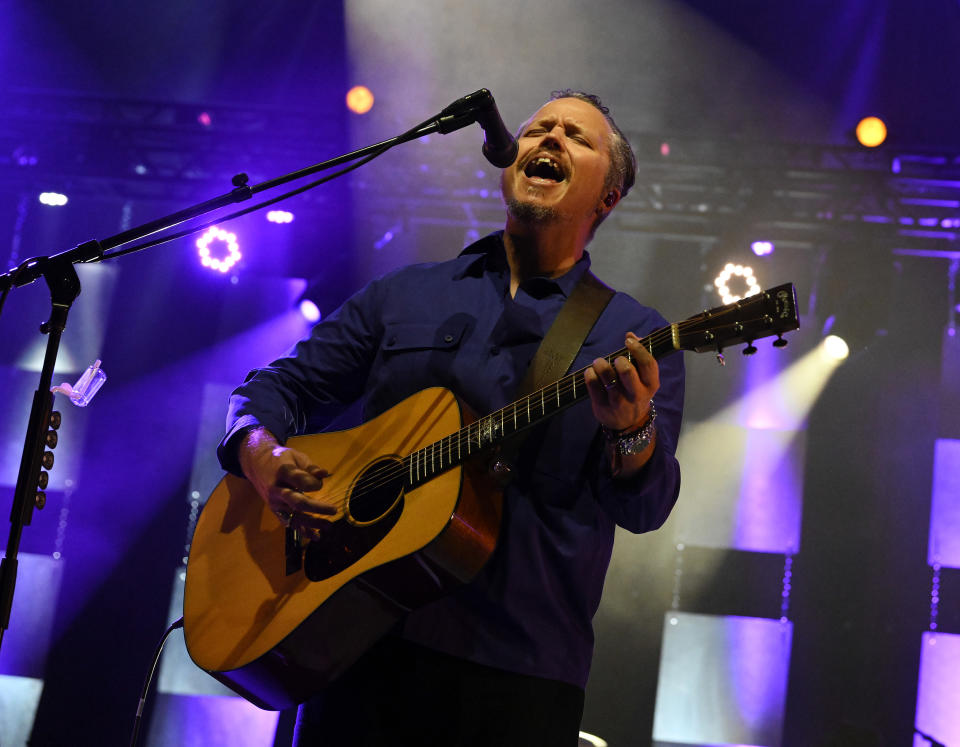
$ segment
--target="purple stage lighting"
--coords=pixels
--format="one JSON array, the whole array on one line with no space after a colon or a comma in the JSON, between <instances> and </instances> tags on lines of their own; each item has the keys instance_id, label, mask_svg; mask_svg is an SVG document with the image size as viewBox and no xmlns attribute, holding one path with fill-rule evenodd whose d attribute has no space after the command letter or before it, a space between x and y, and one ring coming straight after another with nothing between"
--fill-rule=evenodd
<instances>
[{"instance_id":1,"label":"purple stage lighting","mask_svg":"<svg viewBox=\"0 0 960 747\"><path fill-rule=\"evenodd\" d=\"M67 204L68 200L67 196L61 193L51 192L44 192L39 195L38 199L42 204L50 206L62 206Z\"/></svg>"},{"instance_id":2,"label":"purple stage lighting","mask_svg":"<svg viewBox=\"0 0 960 747\"><path fill-rule=\"evenodd\" d=\"M303 317L308 321L312 323L318 322L321 317L321 311L314 301L304 298L299 305L299 309Z\"/></svg>"},{"instance_id":3,"label":"purple stage lighting","mask_svg":"<svg viewBox=\"0 0 960 747\"><path fill-rule=\"evenodd\" d=\"M269 222L280 224L292 223L294 216L293 212L282 210L272 210L267 212L266 217Z\"/></svg>"},{"instance_id":4,"label":"purple stage lighting","mask_svg":"<svg viewBox=\"0 0 960 747\"><path fill-rule=\"evenodd\" d=\"M213 226L198 239L196 243L201 262L204 266L222 273L228 272L242 257L235 234ZM220 242L226 250L221 258L212 256L210 247L213 242Z\"/></svg>"},{"instance_id":5,"label":"purple stage lighting","mask_svg":"<svg viewBox=\"0 0 960 747\"><path fill-rule=\"evenodd\" d=\"M766 256L772 254L775 248L773 243L769 241L755 241L751 243L751 249L756 256Z\"/></svg>"}]
</instances>

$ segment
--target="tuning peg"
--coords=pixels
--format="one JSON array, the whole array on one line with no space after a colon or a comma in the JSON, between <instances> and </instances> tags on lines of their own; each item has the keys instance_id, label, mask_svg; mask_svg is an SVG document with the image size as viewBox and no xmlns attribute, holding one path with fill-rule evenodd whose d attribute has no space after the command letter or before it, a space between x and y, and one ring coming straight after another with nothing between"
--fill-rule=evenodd
<instances>
[{"instance_id":1,"label":"tuning peg","mask_svg":"<svg viewBox=\"0 0 960 747\"><path fill-rule=\"evenodd\" d=\"M43 510L46 504L46 494L42 491L38 491L35 496L34 502L35 506L39 510Z\"/></svg>"},{"instance_id":2,"label":"tuning peg","mask_svg":"<svg viewBox=\"0 0 960 747\"><path fill-rule=\"evenodd\" d=\"M45 451L41 458L41 464L43 468L48 470L52 468L54 464L54 454L49 451Z\"/></svg>"},{"instance_id":3,"label":"tuning peg","mask_svg":"<svg viewBox=\"0 0 960 747\"><path fill-rule=\"evenodd\" d=\"M60 411L51 411L49 419L49 427L55 430L59 429L61 425L62 421L62 417Z\"/></svg>"},{"instance_id":4,"label":"tuning peg","mask_svg":"<svg viewBox=\"0 0 960 747\"><path fill-rule=\"evenodd\" d=\"M752 341L748 341L748 345L742 351L743 356L750 356L756 354L758 349L753 345Z\"/></svg>"},{"instance_id":5,"label":"tuning peg","mask_svg":"<svg viewBox=\"0 0 960 747\"><path fill-rule=\"evenodd\" d=\"M46 445L51 449L57 448L58 440L58 435L56 431L51 430L46 433Z\"/></svg>"},{"instance_id":6,"label":"tuning peg","mask_svg":"<svg viewBox=\"0 0 960 747\"><path fill-rule=\"evenodd\" d=\"M777 339L772 343L773 347L778 348L782 348L788 346L788 341L782 338L782 335L778 334Z\"/></svg>"}]
</instances>

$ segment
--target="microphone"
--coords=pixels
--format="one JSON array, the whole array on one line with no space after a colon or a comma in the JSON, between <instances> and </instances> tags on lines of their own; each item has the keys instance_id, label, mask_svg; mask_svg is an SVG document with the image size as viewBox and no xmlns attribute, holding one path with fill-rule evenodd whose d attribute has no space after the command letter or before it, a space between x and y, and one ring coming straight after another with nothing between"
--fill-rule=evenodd
<instances>
[{"instance_id":1,"label":"microphone","mask_svg":"<svg viewBox=\"0 0 960 747\"><path fill-rule=\"evenodd\" d=\"M484 88L460 98L442 111L438 119L438 130L445 134L465 126L476 121L484 131L485 136L482 153L493 166L503 169L511 165L516 159L518 151L518 144L503 122L490 91Z\"/></svg>"}]
</instances>

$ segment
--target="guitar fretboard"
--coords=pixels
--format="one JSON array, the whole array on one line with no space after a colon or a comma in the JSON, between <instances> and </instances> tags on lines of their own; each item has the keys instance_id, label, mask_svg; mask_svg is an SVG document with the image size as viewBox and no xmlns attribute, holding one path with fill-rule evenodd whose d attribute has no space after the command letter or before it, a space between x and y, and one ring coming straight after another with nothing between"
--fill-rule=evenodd
<instances>
[{"instance_id":1,"label":"guitar fretboard","mask_svg":"<svg viewBox=\"0 0 960 747\"><path fill-rule=\"evenodd\" d=\"M402 460L407 473L406 478L407 488L411 489L462 463L500 444L503 440L539 423L587 397L588 393L584 376L587 368L582 368L466 426L458 431L406 456ZM641 343L657 359L677 350L675 325L671 325L642 338ZM609 363L621 356L633 363L633 357L625 347L604 357Z\"/></svg>"}]
</instances>

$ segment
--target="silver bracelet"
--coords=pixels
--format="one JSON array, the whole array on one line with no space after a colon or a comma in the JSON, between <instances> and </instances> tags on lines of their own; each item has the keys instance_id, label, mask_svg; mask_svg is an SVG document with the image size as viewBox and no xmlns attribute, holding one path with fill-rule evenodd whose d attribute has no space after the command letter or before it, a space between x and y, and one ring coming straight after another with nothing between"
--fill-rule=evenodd
<instances>
[{"instance_id":1,"label":"silver bracelet","mask_svg":"<svg viewBox=\"0 0 960 747\"><path fill-rule=\"evenodd\" d=\"M654 424L657 416L656 407L651 399L648 418L640 428L626 433L614 431L604 428L604 432L607 440L615 445L615 450L618 455L623 456L640 454L649 446L653 439L656 431Z\"/></svg>"}]
</instances>

